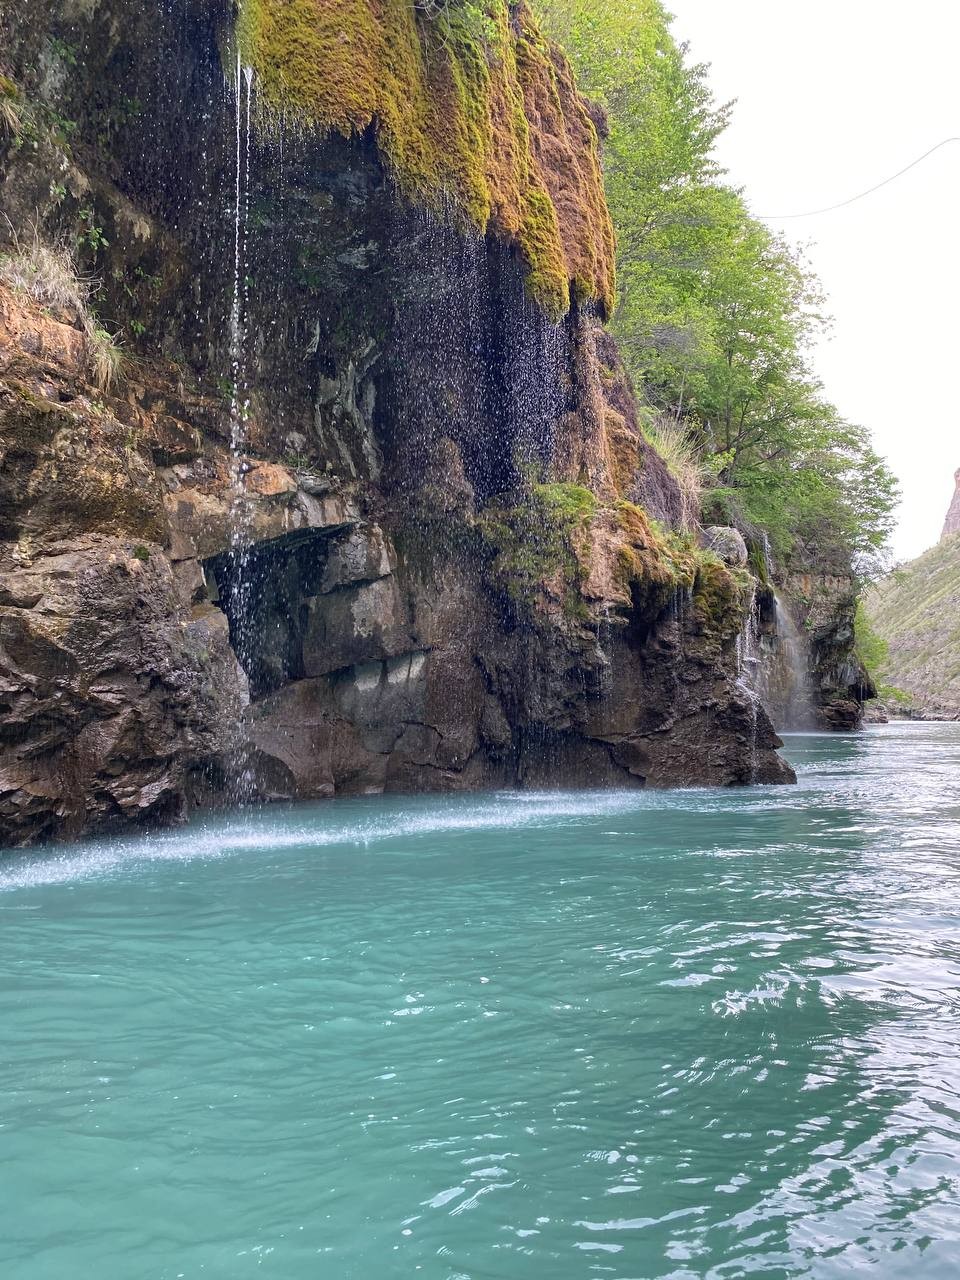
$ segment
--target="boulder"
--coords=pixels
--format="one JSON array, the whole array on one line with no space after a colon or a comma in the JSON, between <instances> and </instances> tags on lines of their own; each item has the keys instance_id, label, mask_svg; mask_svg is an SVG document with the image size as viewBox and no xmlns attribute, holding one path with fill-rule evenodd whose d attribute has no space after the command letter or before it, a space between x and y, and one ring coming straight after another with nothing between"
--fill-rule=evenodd
<instances>
[{"instance_id":1,"label":"boulder","mask_svg":"<svg viewBox=\"0 0 960 1280\"><path fill-rule=\"evenodd\" d=\"M745 567L749 562L749 553L743 536L736 528L725 526L710 526L702 531L700 539L702 547L714 554L726 564L735 567Z\"/></svg>"}]
</instances>

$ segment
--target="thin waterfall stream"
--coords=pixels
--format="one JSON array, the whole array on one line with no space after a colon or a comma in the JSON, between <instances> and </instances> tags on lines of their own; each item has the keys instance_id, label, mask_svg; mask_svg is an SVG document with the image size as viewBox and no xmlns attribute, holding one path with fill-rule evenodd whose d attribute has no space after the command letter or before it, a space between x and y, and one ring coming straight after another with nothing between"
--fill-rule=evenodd
<instances>
[{"instance_id":1,"label":"thin waterfall stream","mask_svg":"<svg viewBox=\"0 0 960 1280\"><path fill-rule=\"evenodd\" d=\"M784 727L788 730L806 729L813 726L813 693L809 665L809 646L800 632L787 606L775 592L774 599L776 629L787 673L788 692L784 716Z\"/></svg>"},{"instance_id":2,"label":"thin waterfall stream","mask_svg":"<svg viewBox=\"0 0 960 1280\"><path fill-rule=\"evenodd\" d=\"M243 66L238 52L233 90L235 102L235 165L233 245L234 253L229 328L230 399L229 409L232 501L231 505L228 553L231 617L235 620L231 640L241 668L249 670L253 649L251 606L253 597L251 509L245 481L249 470L247 451L247 429L250 411L248 329L250 298L250 280L247 256L250 198L251 154L251 121L254 74L253 67ZM252 797L252 784L246 768L246 747L243 723L236 725L236 741L233 753L231 787L235 803L242 805Z\"/></svg>"}]
</instances>

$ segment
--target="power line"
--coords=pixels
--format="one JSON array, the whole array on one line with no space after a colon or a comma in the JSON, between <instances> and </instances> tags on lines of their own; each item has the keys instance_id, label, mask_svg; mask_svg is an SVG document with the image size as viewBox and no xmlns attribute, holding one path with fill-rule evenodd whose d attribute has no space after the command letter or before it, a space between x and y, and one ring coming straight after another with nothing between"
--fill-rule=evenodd
<instances>
[{"instance_id":1,"label":"power line","mask_svg":"<svg viewBox=\"0 0 960 1280\"><path fill-rule=\"evenodd\" d=\"M953 136L943 140L899 171L872 187L842 202L823 208L807 212L782 215L757 215L760 220L778 221L816 216L839 210L867 197L900 178L943 147L951 143L960 142L960 137Z\"/></svg>"}]
</instances>

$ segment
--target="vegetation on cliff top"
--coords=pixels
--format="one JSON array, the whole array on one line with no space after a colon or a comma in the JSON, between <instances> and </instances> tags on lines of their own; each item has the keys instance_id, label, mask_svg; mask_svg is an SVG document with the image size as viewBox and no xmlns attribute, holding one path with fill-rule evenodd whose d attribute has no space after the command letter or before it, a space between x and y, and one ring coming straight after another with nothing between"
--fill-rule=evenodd
<instances>
[{"instance_id":1,"label":"vegetation on cliff top","mask_svg":"<svg viewBox=\"0 0 960 1280\"><path fill-rule=\"evenodd\" d=\"M542 35L525 3L511 7L503 0L306 0L242 0L238 29L241 59L256 72L259 103L266 121L281 119L289 126L353 135L374 129L380 150L401 187L419 200L458 208L480 231L490 226L518 242L530 267L530 290L551 313L561 314L569 308L571 284L580 297L597 299L609 313L614 299L614 236L604 195L597 134L564 57Z\"/></svg>"},{"instance_id":2,"label":"vegetation on cliff top","mask_svg":"<svg viewBox=\"0 0 960 1280\"><path fill-rule=\"evenodd\" d=\"M704 65L691 65L670 31L670 19L659 0L536 0L544 25L571 55L581 86L608 110L610 137L604 148L607 193L618 236L618 306L613 323L633 379L654 405L685 424L692 460L709 480L704 496L707 520L735 524L759 539L765 532L780 559L870 559L887 541L896 491L894 480L863 429L842 420L811 370L808 351L826 323L820 288L800 252L751 217L742 194L727 184L712 152L731 110L713 102Z\"/></svg>"}]
</instances>

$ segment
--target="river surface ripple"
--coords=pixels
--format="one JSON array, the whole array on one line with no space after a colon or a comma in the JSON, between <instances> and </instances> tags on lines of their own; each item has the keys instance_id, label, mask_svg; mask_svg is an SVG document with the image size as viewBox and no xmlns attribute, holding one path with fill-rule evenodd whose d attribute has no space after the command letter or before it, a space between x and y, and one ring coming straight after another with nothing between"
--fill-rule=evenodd
<instances>
[{"instance_id":1,"label":"river surface ripple","mask_svg":"<svg viewBox=\"0 0 960 1280\"><path fill-rule=\"evenodd\" d=\"M590 1280L850 1276L956 1278L960 1266L960 726L896 725L856 737L792 736L787 748L801 775L798 789L370 800L271 811L137 841L91 843L43 856L0 857L0 1275L6 1280Z\"/></svg>"}]
</instances>

